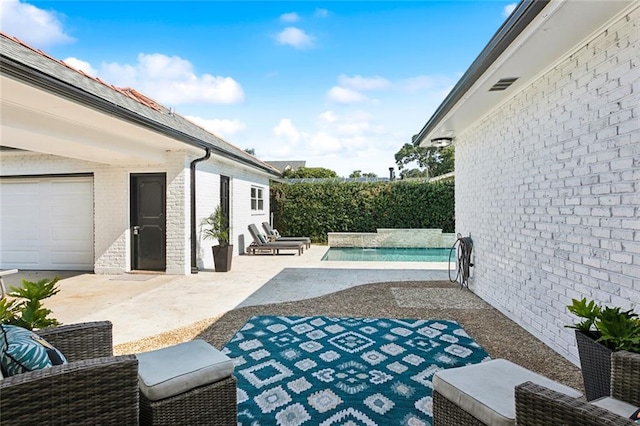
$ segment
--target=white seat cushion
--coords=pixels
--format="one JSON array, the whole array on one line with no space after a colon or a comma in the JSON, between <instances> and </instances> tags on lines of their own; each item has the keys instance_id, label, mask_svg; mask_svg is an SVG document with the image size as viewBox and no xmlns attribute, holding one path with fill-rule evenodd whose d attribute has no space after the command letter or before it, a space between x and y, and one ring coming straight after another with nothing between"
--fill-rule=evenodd
<instances>
[{"instance_id":1,"label":"white seat cushion","mask_svg":"<svg viewBox=\"0 0 640 426\"><path fill-rule=\"evenodd\" d=\"M478 364L439 371L434 375L433 388L447 399L485 424L497 426L509 426L515 424L515 385L530 381L573 397L581 397L581 393L571 388L558 383L504 359L497 359Z\"/></svg>"},{"instance_id":2,"label":"white seat cushion","mask_svg":"<svg viewBox=\"0 0 640 426\"><path fill-rule=\"evenodd\" d=\"M592 404L605 409L628 419L629 419L634 412L639 408L624 401L622 401L612 397L603 397L589 402Z\"/></svg>"},{"instance_id":3,"label":"white seat cushion","mask_svg":"<svg viewBox=\"0 0 640 426\"><path fill-rule=\"evenodd\" d=\"M202 340L196 340L157 350L136 354L139 362L139 386L142 393L151 401L156 401L186 392L197 387L213 383L228 377L233 373L234 365L232 360L209 344Z\"/></svg>"}]
</instances>

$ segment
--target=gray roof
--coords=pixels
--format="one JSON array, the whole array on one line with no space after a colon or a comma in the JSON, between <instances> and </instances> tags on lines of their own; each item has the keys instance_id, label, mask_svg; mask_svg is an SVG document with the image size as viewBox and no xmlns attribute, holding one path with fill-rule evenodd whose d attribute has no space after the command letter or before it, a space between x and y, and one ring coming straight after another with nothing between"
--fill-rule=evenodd
<instances>
[{"instance_id":1,"label":"gray roof","mask_svg":"<svg viewBox=\"0 0 640 426\"><path fill-rule=\"evenodd\" d=\"M132 89L119 88L87 75L25 44L18 40L0 32L0 73L94 109L161 133L181 142L197 147L210 149L212 154L226 157L279 177L277 169L218 137Z\"/></svg>"},{"instance_id":2,"label":"gray roof","mask_svg":"<svg viewBox=\"0 0 640 426\"><path fill-rule=\"evenodd\" d=\"M295 170L306 167L306 161L298 160L293 161L265 161L269 164L280 171L281 173L288 169Z\"/></svg>"}]
</instances>

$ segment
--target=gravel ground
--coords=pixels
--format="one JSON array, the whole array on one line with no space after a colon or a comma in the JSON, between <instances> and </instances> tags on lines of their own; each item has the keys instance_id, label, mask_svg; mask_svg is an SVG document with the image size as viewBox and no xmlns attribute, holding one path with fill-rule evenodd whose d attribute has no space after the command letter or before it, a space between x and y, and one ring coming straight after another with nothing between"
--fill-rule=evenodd
<instances>
[{"instance_id":1,"label":"gravel ground","mask_svg":"<svg viewBox=\"0 0 640 426\"><path fill-rule=\"evenodd\" d=\"M220 349L251 316L258 315L309 316L315 315L359 317L454 320L458 322L476 342L483 346L492 358L504 358L540 374L584 392L580 370L529 333L472 293L448 282L392 282L363 285L316 298L293 302L237 308L219 317L207 319L183 328L139 341L115 346L116 354L133 353L155 349L197 338L203 339Z\"/></svg>"}]
</instances>

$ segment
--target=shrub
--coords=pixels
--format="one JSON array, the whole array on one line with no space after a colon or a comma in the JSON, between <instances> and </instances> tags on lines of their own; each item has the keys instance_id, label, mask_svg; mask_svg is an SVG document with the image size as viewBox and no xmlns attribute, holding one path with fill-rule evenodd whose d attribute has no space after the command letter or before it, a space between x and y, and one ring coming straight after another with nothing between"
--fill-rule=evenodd
<instances>
[{"instance_id":1,"label":"shrub","mask_svg":"<svg viewBox=\"0 0 640 426\"><path fill-rule=\"evenodd\" d=\"M388 182L343 182L339 180L328 180L320 182L285 183L271 183L271 208L274 214L274 226L284 235L301 235L310 236L315 243L326 243L328 232L375 232L377 228L437 228L447 232L454 232L455 227L454 212L454 180L430 183L423 180L403 180Z\"/></svg>"}]
</instances>

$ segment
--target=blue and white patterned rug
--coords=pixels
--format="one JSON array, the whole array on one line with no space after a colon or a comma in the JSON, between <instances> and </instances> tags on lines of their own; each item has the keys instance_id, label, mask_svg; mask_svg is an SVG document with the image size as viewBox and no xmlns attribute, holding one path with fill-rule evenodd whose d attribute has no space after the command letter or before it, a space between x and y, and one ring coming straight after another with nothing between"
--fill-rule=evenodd
<instances>
[{"instance_id":1,"label":"blue and white patterned rug","mask_svg":"<svg viewBox=\"0 0 640 426\"><path fill-rule=\"evenodd\" d=\"M238 424L255 426L280 425L292 426L297 425L432 425L432 374L442 369L482 362L489 359L488 355L455 321L357 318L256 316L250 319L225 346L223 352L235 360L238 385Z\"/></svg>"}]
</instances>

